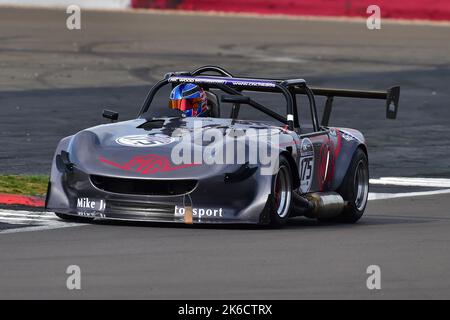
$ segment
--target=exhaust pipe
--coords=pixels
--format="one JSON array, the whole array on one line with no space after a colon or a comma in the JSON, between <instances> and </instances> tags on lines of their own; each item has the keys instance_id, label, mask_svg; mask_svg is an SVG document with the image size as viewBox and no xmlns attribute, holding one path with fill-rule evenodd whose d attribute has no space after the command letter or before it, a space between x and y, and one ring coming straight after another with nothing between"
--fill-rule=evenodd
<instances>
[{"instance_id":1,"label":"exhaust pipe","mask_svg":"<svg viewBox=\"0 0 450 320\"><path fill-rule=\"evenodd\" d=\"M345 203L341 195L335 192L325 192L323 193L315 193L307 194L303 196L306 201L309 202L308 209L310 210L302 210L301 214L309 218L331 218L340 215L345 207Z\"/></svg>"}]
</instances>

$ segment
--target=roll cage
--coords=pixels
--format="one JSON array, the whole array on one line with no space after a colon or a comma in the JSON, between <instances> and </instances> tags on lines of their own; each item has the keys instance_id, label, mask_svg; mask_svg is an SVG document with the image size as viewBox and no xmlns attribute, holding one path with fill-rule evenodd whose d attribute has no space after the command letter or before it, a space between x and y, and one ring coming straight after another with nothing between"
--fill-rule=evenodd
<instances>
[{"instance_id":1,"label":"roll cage","mask_svg":"<svg viewBox=\"0 0 450 320\"><path fill-rule=\"evenodd\" d=\"M399 101L400 90L399 86L392 87L385 91L375 91L353 90L329 88L309 87L304 79L277 79L236 77L226 70L217 66L203 66L191 72L174 72L166 74L164 79L160 81L151 88L139 112L138 117L147 112L157 92L166 85L170 84L174 85L184 83L193 83L200 84L205 88L213 87L217 88L231 95L243 96L242 91L248 91L276 93L282 93L286 101L286 115L280 114L252 99L248 99L247 104L288 126L289 130L293 130L299 128L298 109L296 94L302 94L307 96L312 117L314 132L320 131L322 127L328 126L329 120L331 114L334 97L364 98L367 99L381 99L386 100L386 117L390 119L395 119L397 114ZM327 97L323 114L320 123L318 117L315 99L315 95ZM217 75L210 75L214 73Z\"/></svg>"}]
</instances>

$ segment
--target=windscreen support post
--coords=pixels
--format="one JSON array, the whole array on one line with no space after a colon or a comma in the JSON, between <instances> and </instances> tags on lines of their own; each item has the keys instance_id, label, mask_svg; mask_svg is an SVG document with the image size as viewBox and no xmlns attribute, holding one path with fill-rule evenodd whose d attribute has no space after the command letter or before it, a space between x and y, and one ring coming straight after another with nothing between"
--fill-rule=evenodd
<instances>
[{"instance_id":1,"label":"windscreen support post","mask_svg":"<svg viewBox=\"0 0 450 320\"><path fill-rule=\"evenodd\" d=\"M329 121L332 110L332 106L334 98L334 96L327 96L327 99L325 105L324 111L322 116L321 125L326 127L327 126L329 125Z\"/></svg>"}]
</instances>

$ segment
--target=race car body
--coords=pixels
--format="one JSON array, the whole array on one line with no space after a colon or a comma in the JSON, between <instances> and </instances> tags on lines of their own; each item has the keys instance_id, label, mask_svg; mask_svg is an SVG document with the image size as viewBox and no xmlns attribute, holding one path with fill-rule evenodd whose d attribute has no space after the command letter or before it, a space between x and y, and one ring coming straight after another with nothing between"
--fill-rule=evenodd
<instances>
[{"instance_id":1,"label":"race car body","mask_svg":"<svg viewBox=\"0 0 450 320\"><path fill-rule=\"evenodd\" d=\"M46 201L47 209L66 219L105 219L188 223L241 223L282 225L291 217L299 215L326 220L331 219L348 222L356 222L364 211L368 195L368 170L367 149L363 135L355 129L327 127L332 102L327 101L324 117L319 125L314 98L314 94L386 99L388 117L395 118L398 106L399 88L395 87L386 92L375 92L309 88L304 80L279 80L236 78L219 67L203 67L190 73L170 73L151 89L137 119L106 124L84 130L61 140L55 153ZM151 116L149 109L157 93L165 86L174 86L181 83L194 83L207 91L214 111L207 117ZM243 94L248 91L281 94L286 98L286 114L280 114ZM298 120L296 94L307 95L312 116L311 130L303 132ZM255 108L275 120L265 121L238 118L242 108ZM230 104L230 115L223 115L224 104ZM118 117L112 112L104 112L107 118L114 120ZM215 71L219 76L204 75Z\"/></svg>"}]
</instances>

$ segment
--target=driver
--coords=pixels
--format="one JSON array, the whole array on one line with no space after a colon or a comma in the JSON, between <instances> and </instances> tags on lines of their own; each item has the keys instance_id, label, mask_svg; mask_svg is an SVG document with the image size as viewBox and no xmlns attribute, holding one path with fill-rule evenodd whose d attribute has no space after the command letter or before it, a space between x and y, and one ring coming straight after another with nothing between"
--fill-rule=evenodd
<instances>
[{"instance_id":1,"label":"driver","mask_svg":"<svg viewBox=\"0 0 450 320\"><path fill-rule=\"evenodd\" d=\"M170 94L169 107L173 109L177 109L181 111L185 117L210 117L210 111L208 107L208 101L206 93L201 87L195 84L189 83L184 83L175 87Z\"/></svg>"}]
</instances>

